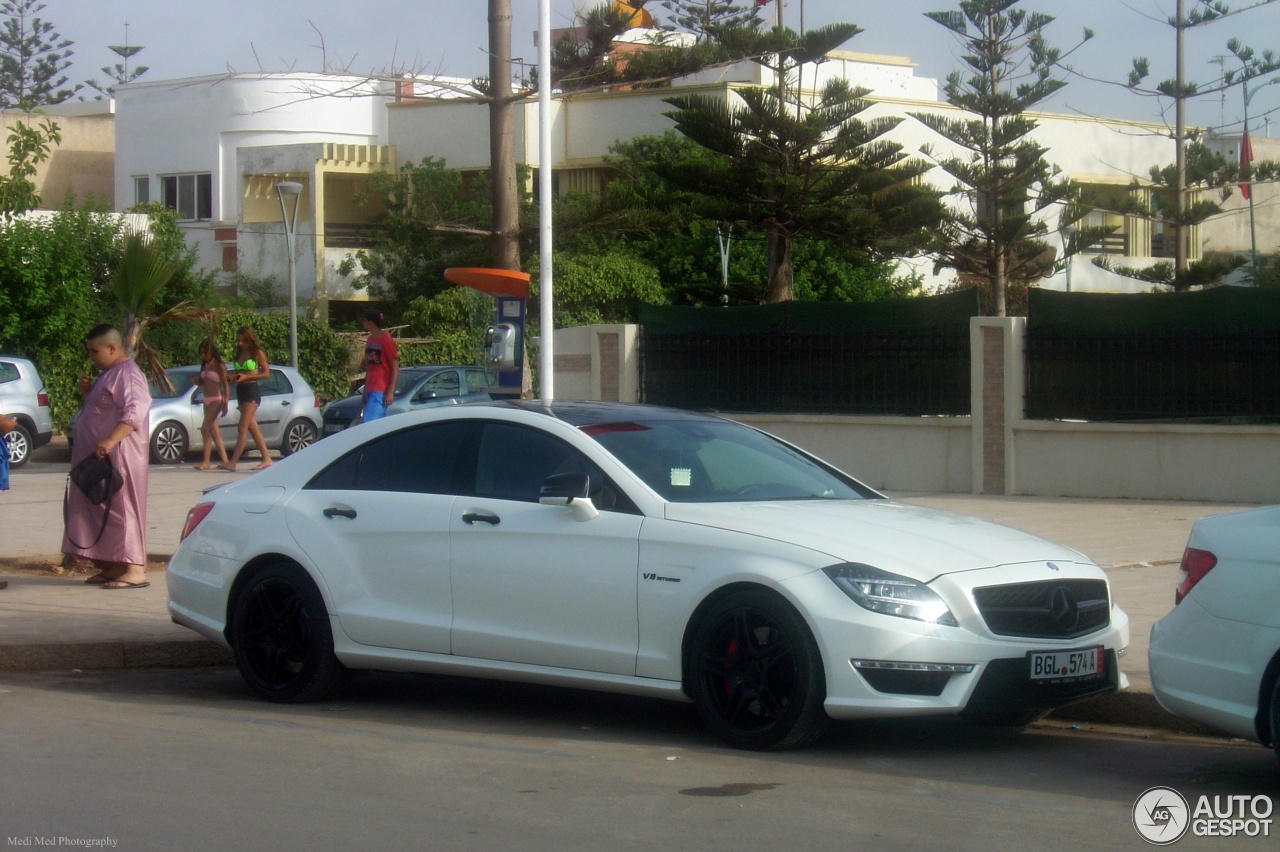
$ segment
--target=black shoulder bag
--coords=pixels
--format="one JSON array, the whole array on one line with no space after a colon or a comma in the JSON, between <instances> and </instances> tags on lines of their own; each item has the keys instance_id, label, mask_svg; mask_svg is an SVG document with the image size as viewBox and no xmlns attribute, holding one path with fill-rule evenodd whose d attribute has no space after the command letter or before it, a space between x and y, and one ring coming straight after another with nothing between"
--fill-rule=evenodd
<instances>
[{"instance_id":1,"label":"black shoulder bag","mask_svg":"<svg viewBox=\"0 0 1280 852\"><path fill-rule=\"evenodd\" d=\"M123 485L123 479L112 463L109 456L99 458L95 455L90 455L73 467L69 472L67 490L64 494L64 527L68 518L69 488L73 483L86 497L91 503L104 506L103 520L98 535L91 544L83 545L67 537L72 545L81 549L88 549L96 545L104 534L114 496Z\"/></svg>"}]
</instances>

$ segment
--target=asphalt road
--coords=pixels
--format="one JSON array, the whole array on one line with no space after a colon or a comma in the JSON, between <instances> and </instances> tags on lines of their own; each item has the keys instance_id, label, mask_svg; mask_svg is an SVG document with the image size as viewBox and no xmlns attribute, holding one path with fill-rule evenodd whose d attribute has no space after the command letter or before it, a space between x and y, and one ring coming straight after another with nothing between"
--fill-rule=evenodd
<instances>
[{"instance_id":1,"label":"asphalt road","mask_svg":"<svg viewBox=\"0 0 1280 852\"><path fill-rule=\"evenodd\" d=\"M234 670L217 669L13 675L0 679L0 826L10 849L29 839L108 840L119 850L395 849L432 850L758 849L815 850L1134 850L1150 848L1132 826L1134 801L1149 787L1167 785L1190 795L1265 795L1280 801L1280 770L1271 752L1255 745L1170 736L1122 737L1062 725L1021 730L971 728L955 720L842 723L814 749L776 754L744 753L720 747L703 732L687 705L540 687L403 675L376 675L359 681L342 701L302 706L271 705L250 698ZM1274 849L1275 838L1209 838L1186 836L1178 849Z\"/></svg>"}]
</instances>

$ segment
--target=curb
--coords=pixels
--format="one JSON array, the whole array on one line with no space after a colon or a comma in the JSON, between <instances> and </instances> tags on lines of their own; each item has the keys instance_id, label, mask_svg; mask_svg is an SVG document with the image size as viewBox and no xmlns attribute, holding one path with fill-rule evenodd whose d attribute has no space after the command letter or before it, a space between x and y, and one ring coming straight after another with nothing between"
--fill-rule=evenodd
<instances>
[{"instance_id":1,"label":"curb","mask_svg":"<svg viewBox=\"0 0 1280 852\"><path fill-rule=\"evenodd\" d=\"M229 665L234 663L231 652L217 644L201 639L170 641L122 643L77 643L10 645L0 645L0 672L16 672L145 668L188 668Z\"/></svg>"},{"instance_id":2,"label":"curb","mask_svg":"<svg viewBox=\"0 0 1280 852\"><path fill-rule=\"evenodd\" d=\"M1106 725L1123 725L1157 729L1185 734L1209 736L1220 738L1224 736L1222 732L1173 714L1161 707L1152 693L1131 690L1098 697L1052 711L1047 718L1068 722L1082 722Z\"/></svg>"},{"instance_id":3,"label":"curb","mask_svg":"<svg viewBox=\"0 0 1280 852\"><path fill-rule=\"evenodd\" d=\"M193 668L235 665L232 652L206 639L126 643L79 643L16 645L0 645L0 672L78 671L144 668ZM1195 722L1175 716L1161 707L1152 693L1132 690L1091 699L1051 711L1046 718L1061 722L1136 726L1193 735L1222 736L1219 732Z\"/></svg>"}]
</instances>

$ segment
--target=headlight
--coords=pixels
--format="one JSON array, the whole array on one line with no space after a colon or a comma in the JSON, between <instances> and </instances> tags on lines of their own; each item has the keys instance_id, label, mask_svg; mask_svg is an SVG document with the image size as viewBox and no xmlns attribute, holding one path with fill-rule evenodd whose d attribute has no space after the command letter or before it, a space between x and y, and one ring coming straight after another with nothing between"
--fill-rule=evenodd
<instances>
[{"instance_id":1,"label":"headlight","mask_svg":"<svg viewBox=\"0 0 1280 852\"><path fill-rule=\"evenodd\" d=\"M861 606L873 612L948 626L957 626L957 622L940 596L927 586L914 580L865 565L846 563L825 568L824 572L848 597Z\"/></svg>"}]
</instances>

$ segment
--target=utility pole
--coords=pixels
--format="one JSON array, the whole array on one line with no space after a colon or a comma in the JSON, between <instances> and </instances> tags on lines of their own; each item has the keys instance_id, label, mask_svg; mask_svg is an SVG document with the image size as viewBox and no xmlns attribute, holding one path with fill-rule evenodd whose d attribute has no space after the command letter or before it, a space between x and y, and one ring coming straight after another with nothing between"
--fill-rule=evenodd
<instances>
[{"instance_id":1,"label":"utility pole","mask_svg":"<svg viewBox=\"0 0 1280 852\"><path fill-rule=\"evenodd\" d=\"M1185 10L1185 0L1177 0L1175 29L1176 33L1175 131L1176 151L1175 221L1173 226L1175 267L1174 277L1175 283L1188 268L1188 255L1184 231L1184 219L1186 208L1186 174L1185 139L1186 135L1185 116L1187 95L1185 89L1185 32L1188 26Z\"/></svg>"},{"instance_id":2,"label":"utility pole","mask_svg":"<svg viewBox=\"0 0 1280 852\"><path fill-rule=\"evenodd\" d=\"M511 68L511 43L512 23L511 0L488 0L489 33L490 121L490 160L492 217L491 262L495 268L520 270L518 234L518 190L516 178L513 117L514 105Z\"/></svg>"}]
</instances>

